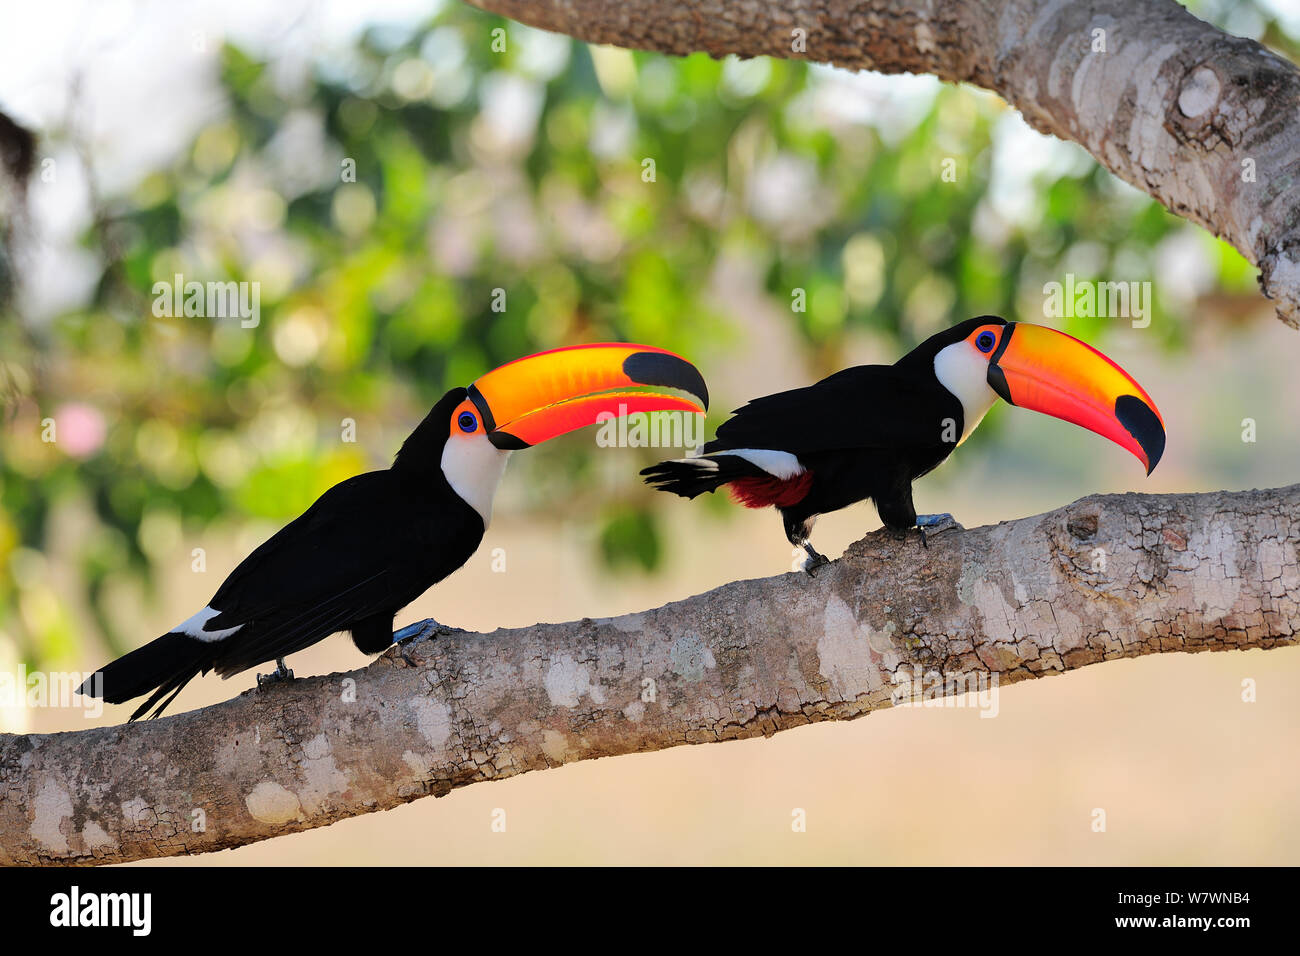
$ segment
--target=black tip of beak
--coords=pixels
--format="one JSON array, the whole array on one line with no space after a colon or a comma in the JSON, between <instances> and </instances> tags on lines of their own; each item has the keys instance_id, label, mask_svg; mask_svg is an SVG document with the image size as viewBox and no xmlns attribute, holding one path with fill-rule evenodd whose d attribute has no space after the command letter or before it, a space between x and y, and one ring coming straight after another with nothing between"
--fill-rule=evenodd
<instances>
[{"instance_id":1,"label":"black tip of beak","mask_svg":"<svg viewBox=\"0 0 1300 956\"><path fill-rule=\"evenodd\" d=\"M675 355L657 352L637 352L628 356L624 361L622 369L629 379L640 384L681 389L695 396L707 411L709 402L707 387L702 375L694 366Z\"/></svg>"},{"instance_id":2,"label":"black tip of beak","mask_svg":"<svg viewBox=\"0 0 1300 956\"><path fill-rule=\"evenodd\" d=\"M1147 475L1152 472L1162 457L1166 441L1166 434L1160 419L1148 405L1136 396L1122 395L1115 402L1115 414L1117 419L1143 449L1148 459Z\"/></svg>"}]
</instances>

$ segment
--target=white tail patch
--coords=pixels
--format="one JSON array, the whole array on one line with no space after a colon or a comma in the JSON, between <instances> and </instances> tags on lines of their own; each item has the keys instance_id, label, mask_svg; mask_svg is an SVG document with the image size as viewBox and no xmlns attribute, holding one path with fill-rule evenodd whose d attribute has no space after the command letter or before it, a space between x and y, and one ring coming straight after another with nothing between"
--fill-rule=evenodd
<instances>
[{"instance_id":1,"label":"white tail patch","mask_svg":"<svg viewBox=\"0 0 1300 956\"><path fill-rule=\"evenodd\" d=\"M672 460L672 463L679 464L691 467L697 471L706 472L714 472L718 471L718 465L716 461L706 457L692 457L690 458L678 459Z\"/></svg>"},{"instance_id":2,"label":"white tail patch","mask_svg":"<svg viewBox=\"0 0 1300 956\"><path fill-rule=\"evenodd\" d=\"M743 458L774 477L784 481L803 473L806 469L795 455L789 452L765 449L726 449L713 453L719 455L732 455Z\"/></svg>"},{"instance_id":3,"label":"white tail patch","mask_svg":"<svg viewBox=\"0 0 1300 956\"><path fill-rule=\"evenodd\" d=\"M209 606L194 615L183 623L172 629L172 633L183 633L193 638L206 642L219 641L241 630L244 625L240 624L230 628L209 631L205 629L206 623L221 612Z\"/></svg>"}]
</instances>

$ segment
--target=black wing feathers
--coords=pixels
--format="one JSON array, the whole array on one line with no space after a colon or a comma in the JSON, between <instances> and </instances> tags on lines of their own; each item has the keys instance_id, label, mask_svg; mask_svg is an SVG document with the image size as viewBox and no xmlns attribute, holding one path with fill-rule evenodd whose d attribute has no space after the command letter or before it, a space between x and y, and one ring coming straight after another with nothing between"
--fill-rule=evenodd
<instances>
[{"instance_id":1,"label":"black wing feathers","mask_svg":"<svg viewBox=\"0 0 1300 956\"><path fill-rule=\"evenodd\" d=\"M737 448L756 448L786 451L796 454L852 448L889 448L928 447L944 443L945 428L951 419L959 436L962 428L961 404L935 380L922 379L891 366L870 365L844 369L815 384L754 399L741 408L716 430L716 438L705 446L705 454Z\"/></svg>"},{"instance_id":2,"label":"black wing feathers","mask_svg":"<svg viewBox=\"0 0 1300 956\"><path fill-rule=\"evenodd\" d=\"M313 506L249 555L217 591L209 605L220 612L205 625L209 631L244 624L244 629L224 641L228 646L214 665L223 677L294 652L365 617L384 612L394 613L439 580L461 566L474 551L483 533L482 519L457 497L412 493L401 485L405 480L390 470L359 475L329 489Z\"/></svg>"}]
</instances>

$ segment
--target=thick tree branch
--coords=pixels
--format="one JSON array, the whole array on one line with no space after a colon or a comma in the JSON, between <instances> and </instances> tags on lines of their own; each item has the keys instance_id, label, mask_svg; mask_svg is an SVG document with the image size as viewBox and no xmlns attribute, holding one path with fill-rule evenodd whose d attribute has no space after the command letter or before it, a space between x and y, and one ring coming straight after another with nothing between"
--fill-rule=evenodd
<instances>
[{"instance_id":1,"label":"thick tree branch","mask_svg":"<svg viewBox=\"0 0 1300 956\"><path fill-rule=\"evenodd\" d=\"M718 0L471 0L475 5L531 25L594 42L682 55L693 52L798 58L887 73L931 73L949 81L974 83L999 93L1037 129L1080 144L1116 175L1156 198L1172 211L1224 238L1261 269L1260 284L1285 322L1300 328L1300 140L1300 70L1254 41L1230 36L1192 16L1170 0Z\"/></svg>"},{"instance_id":2,"label":"thick tree branch","mask_svg":"<svg viewBox=\"0 0 1300 956\"><path fill-rule=\"evenodd\" d=\"M902 690L949 693L1058 673L1092 663L1159 652L1268 648L1300 642L1300 485L1268 491L1090 497L1042 516L933 537L929 548L879 532L868 536L812 579L801 573L735 583L643 614L476 634L460 633L389 651L365 670L306 679L251 692L216 706L151 722L49 735L0 735L0 864L99 863L212 851L303 830L472 784L584 759L763 735L815 721L853 718L896 704Z\"/></svg>"}]
</instances>

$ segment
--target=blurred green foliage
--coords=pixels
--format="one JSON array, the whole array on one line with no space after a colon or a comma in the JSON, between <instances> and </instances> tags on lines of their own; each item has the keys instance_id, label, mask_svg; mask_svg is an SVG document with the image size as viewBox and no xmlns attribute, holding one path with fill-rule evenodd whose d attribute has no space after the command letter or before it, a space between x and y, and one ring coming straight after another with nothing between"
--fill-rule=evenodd
<instances>
[{"instance_id":1,"label":"blurred green foliage","mask_svg":"<svg viewBox=\"0 0 1300 956\"><path fill-rule=\"evenodd\" d=\"M795 327L816 372L837 368L847 337L862 328L896 341L900 351L951 321L985 312L1012 315L1041 307L1043 282L1072 269L1083 278L1149 279L1161 243L1189 228L1143 195L1118 183L1079 149L1060 144L1049 164L1016 173L1014 115L993 95L897 78L902 97L854 90L829 71L794 62L679 59L584 46L452 4L418 30L372 29L342 52L297 72L228 45L219 57L224 106L170 165L150 171L127 193L105 197L84 242L101 269L90 301L47 322L27 321L8 300L0 327L0 383L6 407L0 463L0 629L17 636L29 662L60 655L72 645L66 587L43 560L64 508L82 512L75 546L86 606L116 650L142 637L120 633L105 600L106 584L123 575L150 585L158 562L190 559L183 542L218 518L290 519L333 482L384 461L441 391L527 352L575 341L638 340L684 352L708 371L747 330L719 304L715 278L725 256L754 262L764 292ZM600 488L604 525L595 541L608 567L654 570L667 550L656 527L655 498L629 475L617 489ZM530 453L520 506L541 514L590 497L597 482L591 444L572 440ZM180 274L188 280L259 282L261 323L154 315L154 284ZM1254 272L1233 250L1195 232L1222 289L1254 294ZM1157 287L1155 330L1174 347L1186 326ZM1294 57L1294 39L1250 5L1251 28ZM1241 19L1243 5L1201 5L1204 16ZM1078 319L1066 325L1093 339L1105 322ZM63 430L57 442L41 441L47 420ZM356 423L357 443L340 440L348 419ZM806 311L790 310L795 289L805 293ZM504 289L506 310L493 311L494 289Z\"/></svg>"}]
</instances>

